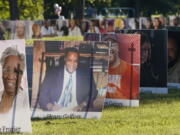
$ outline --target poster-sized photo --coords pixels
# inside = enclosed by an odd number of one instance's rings
[[[180,88],[180,37],[179,39],[180,32],[180,28],[178,27],[169,27],[168,30],[168,87],[173,88]]]
[[[139,29],[144,29],[142,30],[147,29],[163,29],[167,24],[167,19],[164,17],[140,17],[139,20]]]
[[[0,21],[0,40],[6,40],[11,39],[11,33],[12,29],[11,31],[12,27],[13,21]]]
[[[164,94],[168,93],[167,84],[167,74],[168,70],[167,61],[167,41],[168,35],[167,30],[123,30],[118,32],[127,33],[137,33],[141,34],[141,67],[140,82],[141,92],[147,92]]]
[[[30,27],[31,25],[31,21],[26,21],[18,20],[16,21],[11,21],[11,39],[31,39],[31,31]]]
[[[125,19],[121,18],[118,18],[114,19],[107,19],[107,30],[108,34],[110,32],[115,32],[116,30],[125,29],[127,28],[126,25],[127,27],[127,23]]]
[[[139,20],[139,28],[142,29],[153,29],[153,25],[152,21],[150,17],[140,17]]]
[[[32,109],[32,117],[35,118],[97,118],[101,118],[102,110],[104,105],[104,101],[106,94],[108,78],[108,64],[109,48],[110,42],[103,42],[95,41],[97,42],[77,41],[46,41],[38,40],[34,42],[33,53],[33,76],[32,99],[31,105]]]
[[[1,75],[0,84],[0,133],[30,133],[31,131],[30,111],[29,102],[28,90],[27,75],[26,67],[25,40],[1,40],[0,43],[0,77]]]
[[[168,21],[167,26],[178,27],[180,26],[180,17],[178,16],[168,16],[167,20],[168,18]]]
[[[126,23],[126,28],[124,29],[139,29],[139,18],[127,18],[125,19]]]
[[[139,106],[139,96],[140,70],[140,35],[138,34],[98,34],[86,34],[85,36],[85,40],[92,40],[90,41],[97,39],[101,41],[110,41],[111,43],[110,53],[109,66],[108,73],[109,71],[108,80],[108,89],[106,97],[105,105],[127,106]]]

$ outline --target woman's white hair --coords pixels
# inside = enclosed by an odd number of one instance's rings
[[[8,56],[18,56],[20,58],[22,70],[24,70],[25,66],[25,58],[24,54],[22,54],[15,49],[16,48],[14,48],[10,47],[6,48],[4,52],[3,51],[0,61],[3,68],[5,60]]]

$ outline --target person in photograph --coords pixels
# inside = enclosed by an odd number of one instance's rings
[[[89,26],[88,33],[100,33],[99,29],[96,25],[96,24],[95,20],[91,20],[93,21],[89,21]]]
[[[159,77],[159,75],[154,72],[154,67],[153,69],[151,55],[152,47],[151,42],[148,36],[149,35],[147,35],[143,33],[141,33],[141,86],[152,86],[158,83]]]
[[[9,47],[3,53],[1,59],[2,73],[2,77],[4,88],[4,89],[1,94],[1,91],[0,94],[0,114],[9,112],[11,109],[13,105],[15,98],[22,93],[23,90],[21,86],[21,82],[24,71],[25,65],[25,57],[24,55],[19,53],[18,51],[14,49]],[[22,100],[21,102],[23,102]]]
[[[133,87],[132,85],[133,91],[134,92],[130,93],[131,81],[130,83],[131,77],[131,65],[125,61],[121,59],[119,55],[120,53],[120,47],[118,39],[118,37],[114,36],[108,36],[108,35],[102,39],[106,41],[111,41],[111,45],[109,63],[109,69],[108,74],[109,72],[108,79],[108,88],[106,96],[107,98],[116,99],[131,99],[129,98],[137,99],[138,97],[138,83],[134,83]],[[132,70],[133,73],[132,80],[136,80],[138,79],[138,75],[136,71],[134,70]]]
[[[157,30],[158,29],[162,29],[163,27],[161,22],[159,18],[154,18],[152,23],[153,25],[153,29]]]
[[[57,35],[60,36],[68,36],[68,29],[66,20],[63,20],[62,22],[62,26],[60,28],[58,25],[57,31]]]
[[[81,31],[83,35],[88,32],[89,28],[89,21],[87,20],[82,20]]]
[[[111,32],[109,33],[114,32],[114,20],[107,20],[107,32]]]
[[[172,25],[176,27],[179,27],[180,25],[180,19],[177,15],[175,18],[173,18],[172,22],[174,23]]]
[[[17,21],[15,27],[15,34],[14,39],[26,39],[25,32],[25,25],[24,21]]]
[[[33,24],[32,27],[32,31],[33,33],[32,38],[37,38],[35,39],[41,38],[41,29],[39,24]]]
[[[0,40],[4,40],[5,38],[5,29],[1,21],[0,24]]]
[[[106,34],[107,33],[106,26],[106,21],[104,20],[100,20],[99,23],[99,30],[101,34]]]
[[[172,37],[174,36],[169,36],[168,41],[168,82],[176,83],[180,83],[180,59],[179,50],[180,52],[178,41],[175,37],[176,36]]]
[[[56,36],[55,33],[54,29],[52,29],[54,28],[50,26],[50,23],[47,19],[46,21],[45,19],[44,24],[41,28],[41,36],[44,37],[52,37]]]
[[[47,71],[46,72],[45,78],[40,86],[40,91],[39,89],[40,94],[39,99],[38,98],[40,108],[47,111],[57,111],[65,109],[69,109],[73,111],[80,111],[88,109],[89,107],[93,107],[93,103],[96,98],[97,94],[96,86],[93,78],[93,74],[89,67],[84,67],[79,64],[79,60],[80,58],[78,50],[75,48],[66,48],[65,50],[64,61],[64,65],[63,62],[60,66],[52,68],[51,68]]]
[[[136,28],[137,24],[136,18],[128,18],[127,20],[126,18],[127,28],[128,29],[134,29],[138,28],[137,26]],[[125,28],[124,27],[124,29],[125,29]]]
[[[164,16],[160,16],[159,19],[159,20],[161,24],[162,29],[166,24],[166,20],[167,21],[165,17]]]
[[[153,26],[151,18],[147,18],[143,26],[143,29],[153,29]]]
[[[114,29],[116,30],[120,30],[125,29],[126,24],[125,26],[125,20],[123,19],[115,19],[114,22]]]
[[[80,28],[78,27],[74,19],[70,19],[69,22],[69,29],[68,36],[82,36]]]

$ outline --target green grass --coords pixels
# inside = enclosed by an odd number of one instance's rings
[[[116,107],[106,107],[103,112],[103,116],[100,120],[88,119],[89,120],[81,119],[67,119],[45,120],[38,120],[32,122],[33,130],[33,135],[180,135],[180,90],[170,90],[168,95],[141,94],[140,107],[133,108],[125,107],[120,108]]]

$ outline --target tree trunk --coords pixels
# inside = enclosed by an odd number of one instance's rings
[[[136,10],[136,15],[134,16],[139,17],[140,15],[140,0],[136,0],[136,5],[135,3],[136,8],[135,6]]]
[[[19,18],[19,12],[17,0],[9,0],[10,16],[10,20],[18,20]]]
[[[82,19],[83,18],[84,4],[85,0],[75,0],[75,9],[74,7],[75,14],[74,12],[75,17],[73,18],[78,19]]]

